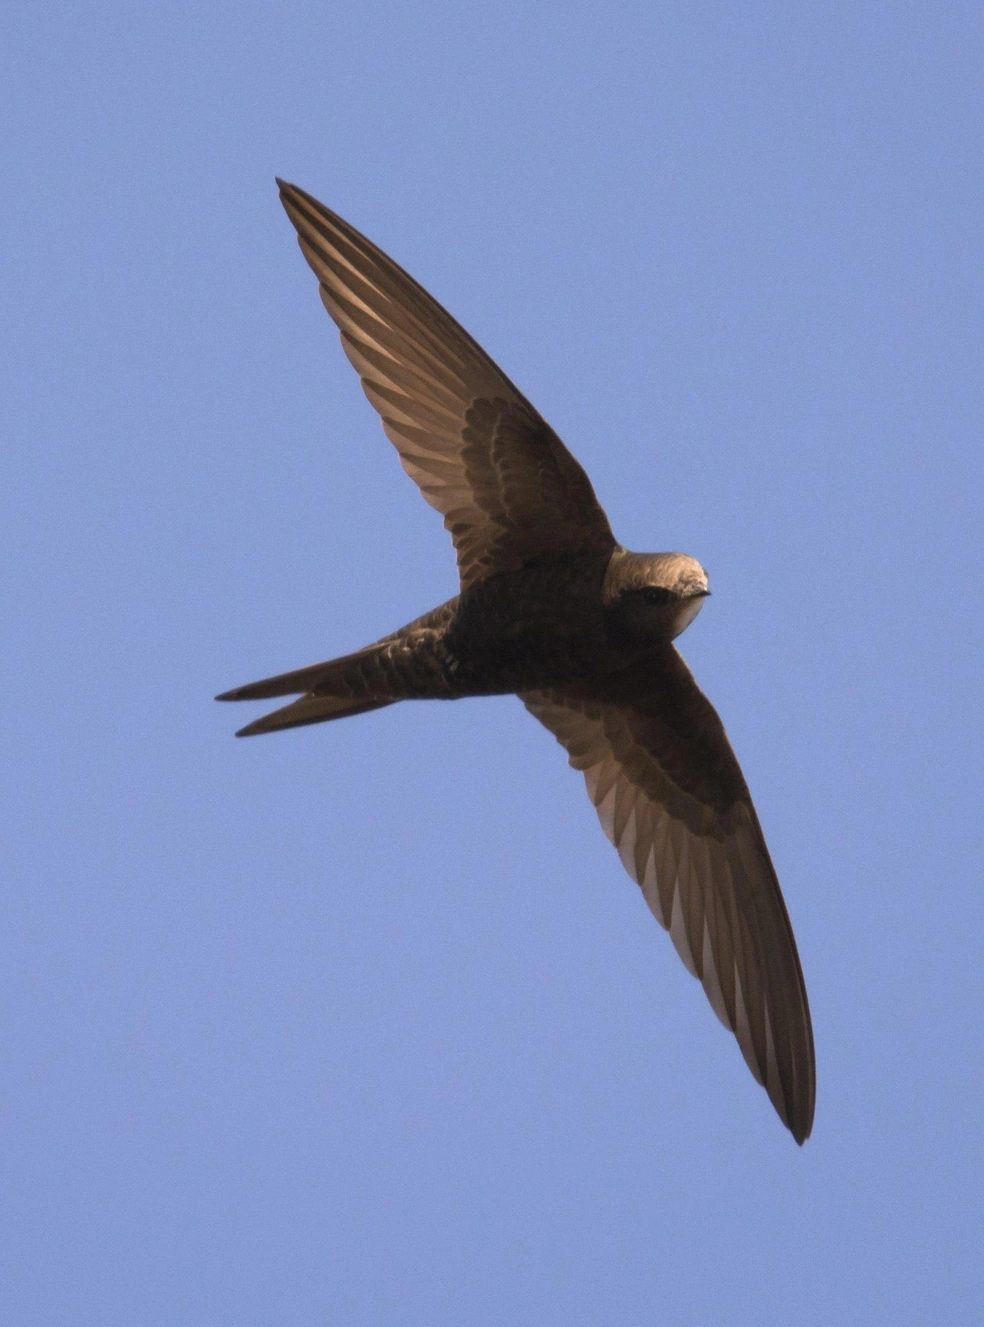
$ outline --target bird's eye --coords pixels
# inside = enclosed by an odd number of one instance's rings
[[[673,598],[671,591],[661,587],[646,587],[643,592],[643,596],[646,602],[655,605],[660,605],[665,604]]]

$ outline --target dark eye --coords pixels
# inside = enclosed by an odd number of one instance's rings
[[[668,603],[673,597],[672,592],[667,589],[660,587],[648,587],[643,590],[643,596],[647,603],[655,605],[660,605]]]

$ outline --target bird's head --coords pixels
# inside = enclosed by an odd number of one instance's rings
[[[674,639],[692,622],[709,593],[707,575],[696,559],[679,553],[641,554],[619,550],[611,557],[603,585],[603,596],[606,618],[613,635],[627,644],[661,643]]]

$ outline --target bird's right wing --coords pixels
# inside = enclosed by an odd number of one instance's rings
[[[568,751],[570,764],[584,773],[587,789],[606,832],[689,970],[700,979],[717,1016],[734,1033],[753,1075],[764,1085],[780,1117],[801,1144],[810,1133],[814,1114],[815,1082],[813,1039],[806,993],[793,934],[774,869],[744,779],[716,712],[700,691],[680,656],[671,646],[660,666],[630,669],[606,689],[525,692],[520,699]]]
[[[402,462],[428,502],[442,513],[455,544],[462,588],[491,575],[517,570],[533,560],[585,551],[612,551],[616,545],[607,519],[582,468],[543,419],[467,332],[408,274],[344,220],[297,187],[278,181],[282,202],[297,231],[302,252],[319,280],[324,305],[340,330],[343,347]]]

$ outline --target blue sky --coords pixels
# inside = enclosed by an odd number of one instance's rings
[[[111,4],[18,6],[3,18],[0,369],[3,735],[0,924],[0,1276],[6,1321],[32,1324],[846,1324],[970,1323],[982,1309],[981,811],[982,21],[977,6],[667,4]],[[404,476],[338,345],[273,187],[274,173],[298,182],[369,234],[447,305],[539,407],[585,466],[625,545],[687,550],[708,567],[715,595],[680,644],[736,744],[784,885],[812,1001],[820,1082],[814,1137],[796,1148],[622,870],[561,750],[513,698],[402,706],[333,725],[239,743],[231,732],[259,709],[213,705],[215,691],[358,647],[455,592],[454,559],[442,525]]]

